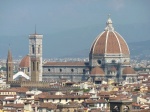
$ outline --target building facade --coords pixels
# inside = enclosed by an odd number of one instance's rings
[[[90,76],[94,82],[95,78],[96,80],[100,80],[109,81],[107,80],[112,79],[116,82],[121,82],[125,80],[129,82],[133,82],[136,81],[137,75],[133,69],[131,68],[130,61],[130,53],[129,48],[126,42],[122,36],[117,32],[114,29],[112,20],[109,17],[106,23],[106,27],[103,32],[98,35],[92,44],[89,55],[89,62],[49,62],[42,64],[42,41],[43,35],[39,35],[35,33],[36,34],[29,35],[29,72],[31,79],[31,81],[41,81],[58,80],[63,78],[68,79],[74,81],[78,81],[85,80],[89,79]]]
[[[29,35],[29,54],[30,58],[28,59],[30,59],[29,64],[30,65],[29,69],[30,73],[29,72],[31,79],[31,81],[42,81],[42,43],[43,35],[36,34],[36,31],[35,34],[33,34]]]

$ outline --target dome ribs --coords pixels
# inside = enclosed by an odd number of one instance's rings
[[[105,32],[99,37],[97,37],[99,38],[95,41],[93,49],[93,53],[96,54],[104,54],[105,52],[105,46],[106,36],[107,32]]]
[[[113,32],[109,32],[107,43],[107,52],[105,53],[111,53],[109,54],[116,53],[120,53],[120,50],[118,41],[116,37]]]
[[[114,33],[118,36],[116,37],[120,37],[117,39],[119,39],[122,51],[123,54],[130,54],[128,46],[124,39],[116,32]]]

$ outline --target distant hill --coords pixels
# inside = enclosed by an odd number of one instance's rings
[[[131,57],[133,57],[137,56],[141,58],[142,59],[149,59],[150,57],[150,40],[146,40],[148,41],[133,42],[128,44],[130,49]]]
[[[136,42],[128,43],[129,49],[130,49],[131,57],[137,57],[137,56],[141,59],[146,59],[150,58],[150,40],[146,40],[148,41],[144,41]],[[83,49],[85,50],[81,50],[73,53],[69,55],[63,57],[72,57],[76,58],[79,57],[83,58],[84,57],[88,57],[89,55],[89,53],[90,49]]]

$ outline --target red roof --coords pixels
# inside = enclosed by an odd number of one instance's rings
[[[30,59],[29,55],[26,55],[21,61],[19,65],[20,68],[29,67],[29,63]]]
[[[97,75],[104,76],[105,74],[102,68],[101,68],[97,66],[97,67],[92,68],[91,75]]]

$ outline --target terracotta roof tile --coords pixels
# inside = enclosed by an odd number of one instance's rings
[[[115,31],[105,31],[103,32],[99,35],[98,36],[94,42],[91,48],[91,49],[90,53],[93,54],[104,54],[106,53],[111,54],[115,53],[116,54],[122,54],[129,55],[130,53],[128,46],[125,41],[121,36],[120,34]]]
[[[26,55],[21,61],[19,65],[20,68],[29,67],[29,63],[30,59],[29,55]]]
[[[90,74],[93,75],[97,75],[104,76],[105,74],[102,68],[101,68],[97,66],[97,67],[92,68],[92,70]]]
[[[123,69],[123,74],[136,74],[133,68],[131,67],[127,67]]]

